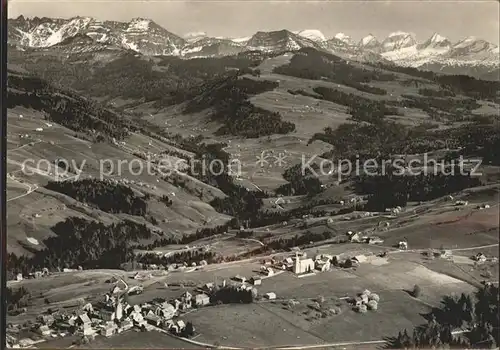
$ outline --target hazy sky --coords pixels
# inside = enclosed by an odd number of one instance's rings
[[[209,35],[239,37],[250,35],[259,30],[286,30],[319,29],[329,38],[339,32],[343,32],[358,40],[369,33],[381,38],[392,32],[400,30],[415,33],[419,41],[427,40],[435,31],[453,41],[468,36],[476,36],[497,44],[499,43],[499,0],[482,1],[420,0],[374,1],[255,1],[246,0],[234,1],[227,0],[169,1],[165,0],[149,1],[119,0],[9,0],[9,17],[16,17],[21,14],[28,17],[39,16],[55,17],[90,16],[103,20],[113,20],[126,21],[136,17],[150,18],[170,31],[179,35],[191,32],[205,31]]]

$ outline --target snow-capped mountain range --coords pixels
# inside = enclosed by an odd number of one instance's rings
[[[170,32],[150,19],[136,18],[129,22],[103,21],[88,17],[77,17],[69,19],[37,18],[25,18],[21,16],[15,19],[9,19],[9,44],[24,50],[29,49],[40,49],[57,48],[71,53],[96,50],[117,50],[121,49],[132,50],[144,55],[173,55],[186,58],[232,55],[244,51],[254,50],[268,52],[297,50],[304,47],[312,47],[356,59],[370,58],[393,62],[398,65],[417,67],[436,66],[454,66],[458,67],[481,66],[496,69],[499,65],[499,47],[480,38],[470,37],[454,43],[437,33],[423,42],[418,42],[414,34],[398,31],[380,40],[371,34],[356,42],[346,34],[340,32],[328,40],[320,30],[310,29],[295,31],[284,30],[276,31],[260,31],[246,38],[231,38],[211,37],[203,32],[190,33],[182,37]]]

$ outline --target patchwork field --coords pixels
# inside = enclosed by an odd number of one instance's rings
[[[432,100],[431,93],[449,95],[456,83],[446,84],[398,73],[371,84],[365,72],[385,69],[355,62],[342,66],[352,74],[308,80],[274,73],[272,69],[290,62],[292,53],[266,59],[246,79],[241,90],[260,90],[256,81],[272,87],[257,95],[239,91],[238,79],[217,80],[213,90],[182,78],[164,79],[151,90],[177,82],[180,95],[191,96],[181,103],[161,99],[145,88],[137,100],[121,97],[100,96],[99,100],[118,110],[95,109],[69,103],[80,133],[47,120],[43,111],[19,107],[8,110],[8,251],[20,256],[45,247],[43,241],[54,235],[53,226],[73,216],[110,224],[131,220],[155,231],[145,244],[159,238],[182,238],[200,229],[223,225],[235,216],[234,227],[202,232],[204,238],[193,241],[162,241],[156,245],[126,246],[117,255],[118,235],[129,236],[126,227],[76,231],[75,248],[85,234],[97,243],[82,246],[82,253],[71,250],[67,259],[49,256],[42,264],[72,264],[78,266],[81,255],[97,263],[86,267],[116,266],[113,254],[126,263],[128,270],[52,271],[48,277],[7,282],[10,288],[24,287],[31,293],[26,312],[8,318],[10,323],[27,324],[49,309],[72,313],[87,303],[99,301],[114,287],[111,277],[123,279],[129,286],[143,286],[143,293],[126,298],[132,306],[161,298],[173,301],[186,291],[195,293],[207,283],[232,284],[237,276],[249,278],[260,273],[264,264],[273,269],[256,288],[259,296],[250,304],[212,305],[192,309],[179,316],[184,322],[191,321],[196,329],[195,341],[215,346],[264,347],[306,346],[331,349],[342,343],[380,342],[401,329],[411,329],[424,322],[423,314],[439,304],[443,296],[474,292],[485,283],[498,283],[498,225],[499,219],[498,168],[493,161],[482,166],[481,186],[450,193],[463,184],[445,180],[422,180],[423,191],[396,212],[394,197],[375,209],[365,204],[374,198],[354,179],[331,173],[312,180],[298,175],[291,182],[290,196],[282,196],[276,189],[287,182],[282,175],[288,168],[333,151],[341,155],[368,152],[371,157],[404,152],[405,160],[425,158],[422,149],[433,149],[429,155],[439,160],[460,151],[478,154],[497,142],[491,134],[482,147],[471,147],[469,138],[481,138],[477,134],[457,131],[449,148],[447,135],[426,133],[433,129],[455,128],[469,121],[476,132],[483,121],[473,117],[482,114],[490,124],[497,104],[480,100],[476,110],[453,106],[466,96],[465,90],[454,97]],[[175,162],[207,151],[206,144],[223,143],[224,155],[237,162],[233,185],[222,176],[199,179],[183,174],[164,176],[141,159],[150,157]],[[101,178],[116,181],[111,190],[122,191],[125,207],[140,201],[141,213],[99,208],[96,203],[84,203],[44,187],[51,181]],[[130,331],[110,338],[98,337],[84,348],[197,348],[201,346],[162,333]],[[311,258],[324,254],[361,261],[348,268],[334,266],[328,271],[297,276],[282,266],[281,259],[294,256],[297,249]],[[366,289],[380,296],[379,308],[365,313],[355,311],[350,300]],[[163,254],[185,253],[183,266],[139,260],[138,256],[144,252]],[[333,93],[329,98],[337,103],[309,96],[316,87],[336,89],[351,96]],[[81,171],[60,177],[61,168],[53,165],[62,158]],[[38,347],[69,347],[76,337],[49,340]],[[201,266],[198,252],[212,252],[223,262]],[[334,133],[340,125],[351,127],[355,116],[358,120],[356,128],[364,137],[359,138],[351,132],[340,135]],[[256,199],[235,184],[252,191],[264,192],[263,207],[255,211]],[[110,203],[116,198],[100,188],[87,188],[96,198],[103,194]],[[406,94],[423,99],[405,101],[416,108],[392,104],[405,98]],[[126,130],[115,114],[141,127]],[[198,101],[204,110],[188,114],[185,108]],[[92,119],[109,118],[120,126],[116,129],[106,120],[104,128]],[[148,71],[149,62],[142,60],[137,71],[138,77]],[[452,257],[427,257],[430,247]],[[374,236],[381,238],[380,244],[355,243]],[[477,264],[471,256],[483,252],[488,261]],[[239,238],[239,225],[249,227],[248,238]],[[288,134],[271,134],[293,127],[281,121],[293,122],[296,129]],[[309,139],[323,130],[326,142]],[[383,122],[383,118],[413,127],[407,128]],[[223,124],[233,135],[215,133]],[[414,298],[409,291],[419,286],[422,294]],[[170,72],[170,63],[159,68],[151,71]],[[353,232],[364,238],[346,243]],[[400,241],[408,242],[408,251],[398,249]],[[265,293],[276,293],[276,300],[266,300]],[[409,195],[410,184],[396,193]],[[21,105],[34,96],[18,96]],[[381,149],[364,149],[365,145],[375,144]],[[483,84],[471,93],[483,94]],[[236,135],[266,135],[251,139]],[[355,99],[372,99],[355,106]],[[217,98],[227,102],[221,107],[214,102]],[[341,136],[335,147],[331,135]],[[149,275],[143,279],[134,278],[137,273]],[[164,58],[154,57],[154,62],[165,63]],[[213,205],[214,198],[227,199]],[[95,232],[103,233],[101,237],[90,236]],[[461,206],[457,200],[469,201]]]
[[[56,175],[64,173],[63,169],[54,167],[54,162],[58,159],[64,159],[71,165],[83,171],[78,179],[97,178],[103,173],[105,178],[126,179],[135,182],[129,186],[142,193],[149,193],[157,196],[166,195],[172,197],[173,203],[170,208],[151,200],[148,208],[150,215],[158,219],[157,227],[170,234],[175,235],[191,233],[208,220],[208,226],[224,224],[230,218],[216,212],[211,206],[200,200],[199,195],[201,190],[205,200],[225,195],[219,190],[187,176],[183,177],[188,182],[184,189],[175,186],[157,176],[148,173],[146,164],[142,164],[144,171],[139,173],[133,165],[139,164],[136,157],[131,153],[140,151],[161,152],[173,149],[170,145],[164,144],[157,140],[146,139],[141,135],[132,134],[125,142],[125,146],[106,144],[93,144],[74,137],[74,132],[55,124],[48,127],[38,112],[23,108],[8,110],[9,136],[15,140],[18,134],[28,134],[31,142],[18,146],[14,142],[8,152],[9,175],[7,197],[9,202],[7,213],[9,238],[8,243],[9,251],[19,254],[26,253],[25,244],[35,249],[40,248],[26,241],[29,236],[41,242],[52,234],[49,228],[71,216],[87,218],[96,218],[105,223],[121,220],[123,216],[107,214],[99,210],[87,207],[67,196],[47,190],[43,188],[49,181],[62,180]],[[113,173],[105,168],[105,164],[112,164]],[[37,127],[43,127],[43,132],[33,132]],[[23,164],[27,165],[27,172],[22,171]],[[32,175],[28,175],[28,171],[36,172]]]
[[[444,295],[474,292],[475,287],[467,283],[467,278],[454,274],[450,267],[457,264],[439,259],[428,262],[418,253],[405,252],[389,254],[385,259],[369,255],[372,247],[362,248],[358,244],[327,246],[311,249],[311,253],[342,253],[350,255],[368,254],[368,261],[352,269],[336,269],[306,277],[300,278],[288,272],[279,273],[263,280],[262,285],[257,287],[260,296],[268,292],[276,293],[278,300],[269,302],[264,300],[248,305],[231,305],[207,307],[185,314],[182,319],[193,322],[198,332],[197,341],[213,344],[247,346],[283,346],[293,344],[317,344],[350,341],[375,341],[399,328],[411,328],[423,322],[422,313],[428,311],[431,306],[437,306]],[[132,304],[146,302],[158,297],[169,299],[176,298],[186,290],[191,290],[204,283],[228,281],[237,274],[249,277],[257,273],[260,265],[257,259],[253,261],[210,265],[198,271],[169,273],[153,272],[153,278],[142,282],[131,279],[135,272],[125,272],[117,270],[92,270],[70,273],[62,273],[38,280],[26,280],[18,283],[10,282],[9,286],[22,286],[35,291],[33,305],[27,314],[11,318],[11,322],[20,322],[34,317],[48,307],[43,301],[47,297],[51,302],[50,307],[75,308],[85,302],[99,300],[113,285],[104,282],[113,276],[122,276],[130,285],[143,284],[145,293],[128,298]],[[170,340],[162,344],[165,335],[154,332],[134,336],[125,334],[108,339],[101,338],[91,345],[96,348],[110,345],[118,347],[128,345],[128,336],[151,347],[171,346]],[[381,298],[378,310],[359,315],[346,301],[366,289],[378,294]],[[340,308],[341,314],[322,318],[304,314],[312,303],[320,297],[333,300]],[[416,283],[422,288],[422,295],[416,300],[405,291],[412,289]],[[286,307],[291,299],[299,303],[292,311]],[[231,325],[231,331],[227,331],[227,324]],[[172,345],[179,346],[174,338]],[[373,247],[372,254],[378,251]]]

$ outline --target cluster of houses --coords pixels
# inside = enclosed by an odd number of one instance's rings
[[[351,231],[348,231],[347,234],[348,240],[352,243],[366,243],[374,245],[375,244],[381,244],[385,241],[384,240],[377,236],[370,236],[366,234],[364,234],[360,232],[355,233]]]
[[[288,270],[298,275],[302,274],[306,274],[313,273],[316,271],[320,271],[322,272],[330,270],[333,257],[333,255],[323,254],[318,255],[314,258],[308,258],[306,252],[296,252],[294,257],[286,257],[280,264],[280,268],[283,270]]]
[[[18,273],[16,276],[15,281],[17,281],[19,282],[26,278],[31,279],[37,278],[36,279],[45,277],[49,275],[50,274],[48,269],[47,268],[43,268],[41,271],[37,271],[30,273],[26,276],[25,277],[22,273]]]
[[[234,281],[238,282],[237,288],[241,289],[250,290],[255,287],[252,286],[262,285],[262,277],[257,275],[252,277],[248,279],[245,277],[240,275],[236,275],[233,279]],[[261,271],[264,273],[270,276],[273,275],[274,271],[270,268],[265,268],[267,269]],[[269,275],[269,271],[270,272],[272,273]]]
[[[239,291],[250,291],[254,297],[257,297],[258,291],[255,286],[259,286],[262,285],[263,276],[258,275],[253,276],[248,279],[245,276],[237,275],[231,279],[237,283],[232,285]],[[269,277],[274,275],[274,270],[270,267],[263,265],[261,268],[261,274]],[[273,292],[268,292],[263,295],[264,298],[268,300],[275,300],[277,295]],[[224,279],[222,287],[226,287],[226,282]],[[213,288],[213,283],[205,285],[208,286],[212,286]]]
[[[472,260],[476,261],[478,263],[484,263],[488,261],[493,262],[491,263],[496,263],[498,262],[498,258],[496,257],[492,257],[488,258],[487,256],[482,253],[477,253],[476,255],[472,257]]]
[[[275,267],[278,270],[292,272],[300,277],[319,272],[324,272],[328,271],[333,267],[331,265],[343,267],[354,267],[360,264],[368,261],[368,257],[362,254],[349,256],[325,254],[318,254],[313,258],[309,258],[306,252],[296,251],[294,256],[289,256],[280,261],[273,259],[270,261],[264,261],[264,265],[261,266],[261,272],[265,275],[270,276],[274,274],[274,271],[271,266]],[[255,285],[260,284],[260,277],[254,277],[249,281]]]
[[[159,299],[149,303],[131,305],[123,298],[124,294],[116,293],[117,285],[111,292],[105,295],[105,299],[94,304],[88,303],[70,315],[58,311],[39,316],[37,320],[36,331],[42,338],[53,338],[77,335],[92,339],[99,334],[103,336],[108,337],[136,328],[145,331],[153,330],[157,327],[178,335],[182,334],[186,327],[186,323],[178,318],[181,312],[186,312],[194,306],[203,306],[211,303],[208,294],[201,293],[194,296],[188,292],[183,293],[179,298],[169,302]],[[12,348],[32,347],[34,341],[30,337],[16,342],[12,341]]]
[[[396,215],[402,212],[403,210],[401,206],[397,206],[393,208],[387,208],[386,207],[385,212],[391,213],[392,215]]]
[[[191,269],[195,270],[195,269],[204,267],[209,264],[206,260],[202,260],[198,263],[192,262],[190,266],[186,263],[174,263],[166,265],[158,264],[146,264],[145,268],[148,270],[159,270],[171,272],[180,271],[186,271],[187,269]],[[161,253],[161,252],[156,255],[166,257],[170,256],[170,253]],[[185,250],[189,250],[194,248],[187,247]]]
[[[37,279],[46,277],[50,275],[51,274],[48,269],[49,268],[43,268],[43,269],[28,273],[27,275],[23,275],[22,273],[18,273],[15,277],[14,281],[15,281],[19,282],[24,280],[25,279]],[[81,271],[84,269],[80,266],[79,265],[78,269],[73,269],[67,268],[59,269],[59,272],[63,272],[65,273],[70,272]],[[36,213],[35,217],[41,217],[41,215]]]
[[[378,305],[380,298],[378,294],[370,292],[369,290],[365,290],[357,296],[351,299],[351,302],[355,310],[361,313],[365,313],[368,310],[372,310],[374,311],[378,309]]]

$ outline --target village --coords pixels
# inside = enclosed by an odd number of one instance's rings
[[[30,326],[39,337],[15,339],[11,331],[7,340],[12,348],[30,348],[40,342],[56,338],[77,337],[76,344],[86,344],[99,336],[112,337],[128,331],[158,331],[186,339],[192,338],[196,335],[195,324],[184,320],[184,316],[199,309],[222,304],[274,301],[279,302],[281,299],[277,293],[270,291],[260,294],[257,288],[261,287],[265,280],[286,273],[302,279],[336,269],[354,269],[370,260],[384,258],[391,252],[407,252],[409,248],[407,240],[403,240],[391,251],[383,250],[378,254],[337,254],[319,253],[310,257],[307,252],[297,248],[292,248],[291,252],[274,257],[257,260],[260,266],[253,275],[245,276],[238,274],[219,283],[213,282],[197,286],[189,290],[183,286],[184,291],[176,298],[167,300],[159,296],[150,301],[135,304],[130,302],[130,297],[144,292],[143,284],[129,286],[122,277],[111,277],[107,282],[114,285],[102,300],[92,303],[86,303],[71,313],[50,309],[38,317],[35,323]],[[368,310],[377,310],[380,298],[379,294],[365,290],[355,296],[344,297],[353,310],[359,313],[364,313]],[[187,270],[186,264],[178,264],[167,267],[159,266],[148,266],[149,270],[164,270],[164,276],[168,280],[169,273],[179,271],[186,273],[204,268],[208,265],[203,262]],[[346,236],[351,243],[382,244],[383,240],[376,237],[367,237],[360,232],[347,231]],[[424,252],[429,258],[439,258],[450,259],[453,253],[447,249],[435,250]],[[139,283],[155,278],[150,271],[141,271],[128,277]],[[46,268],[27,275],[28,279],[49,277],[51,273]],[[490,260],[481,252],[469,258],[480,264]],[[83,270],[79,269],[62,269],[62,273],[69,274]],[[20,283],[25,277],[20,273],[16,279]],[[283,298],[282,301],[289,303],[291,299]],[[18,325],[11,325],[12,328],[20,330]],[[169,287],[168,283],[164,282],[165,289]]]
[[[259,296],[257,287],[262,285],[264,280],[285,272],[293,273],[299,278],[331,270],[332,264],[344,266],[350,265],[344,262],[340,262],[336,256],[325,254],[319,255],[314,258],[308,258],[305,252],[297,251],[282,259],[270,259],[261,261],[260,273],[249,277],[238,275],[234,276],[230,281],[223,280],[221,284],[209,283],[195,289],[191,292],[186,290],[178,298],[168,301],[161,298],[156,298],[152,301],[133,305],[129,303],[130,296],[142,293],[144,288],[140,285],[130,286],[121,278],[113,277],[105,282],[114,284],[113,288],[106,294],[103,299],[95,303],[86,303],[71,314],[50,309],[44,314],[39,316],[32,328],[42,338],[38,339],[24,338],[17,340],[9,335],[9,344],[14,348],[29,348],[42,341],[60,337],[73,336],[78,336],[77,344],[84,344],[90,342],[97,336],[111,337],[130,330],[145,331],[165,331],[175,336],[186,338],[192,337],[195,333],[194,325],[181,319],[183,315],[207,306],[233,302],[239,298],[238,293],[247,293],[251,300],[277,300],[277,293],[269,292]],[[30,274],[27,278],[43,278],[50,275],[48,268]],[[141,281],[153,278],[150,273],[137,273],[130,278]],[[223,290],[235,294],[235,297],[221,297],[217,292]],[[363,257],[353,257],[350,266],[363,261]],[[72,273],[83,269],[64,269],[63,273]],[[20,273],[16,278],[19,282],[24,279]],[[159,266],[149,266],[154,270]]]

